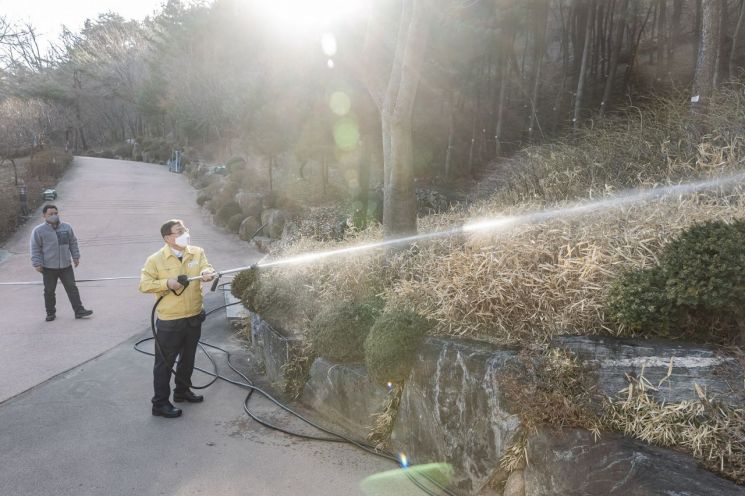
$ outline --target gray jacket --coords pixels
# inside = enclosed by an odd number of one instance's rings
[[[32,266],[36,267],[40,266],[53,269],[61,269],[69,267],[74,259],[79,259],[80,255],[78,243],[71,225],[60,221],[56,230],[50,223],[45,222],[34,228],[31,237],[30,246]]]

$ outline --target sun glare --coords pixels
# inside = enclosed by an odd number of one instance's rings
[[[365,0],[260,0],[258,3],[266,14],[273,22],[287,27],[302,28],[309,28],[314,27],[321,28],[329,26],[337,22],[354,17],[362,13]]]

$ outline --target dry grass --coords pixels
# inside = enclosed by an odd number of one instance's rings
[[[667,404],[658,402],[647,393],[656,387],[645,380],[642,372],[639,378],[629,377],[629,387],[622,391],[620,398],[606,401],[603,423],[607,428],[620,431],[627,435],[655,445],[677,449],[691,454],[709,469],[734,480],[740,484],[745,483],[745,409],[728,407],[707,396],[706,392],[695,384],[698,400]]]
[[[295,400],[299,398],[308,379],[311,366],[316,357],[312,350],[309,342],[303,342],[301,345],[291,348],[289,360],[282,365],[281,370],[283,374],[284,380],[282,387],[283,391],[291,400]]]
[[[500,460],[500,467],[508,472],[523,468],[527,462],[526,444],[529,437],[542,425],[548,425],[560,427],[580,427],[588,429],[598,437],[602,428],[601,419],[597,413],[598,396],[593,379],[583,369],[579,361],[568,351],[558,348],[550,348],[540,351],[535,348],[521,351],[517,362],[508,367],[500,377],[499,387],[507,403],[519,408],[520,428],[512,443],[505,451]]]
[[[519,225],[495,234],[434,242],[406,262],[404,275],[388,291],[389,304],[407,307],[438,322],[438,333],[482,339],[502,344],[545,342],[557,334],[624,334],[624,329],[613,327],[604,316],[604,301],[611,281],[625,270],[653,266],[662,246],[688,226],[705,220],[745,218],[745,195],[739,191],[735,196],[724,198],[703,195],[654,201],[622,208],[534,224]],[[494,216],[511,215],[527,208],[523,206],[508,210],[494,211]]]
[[[597,405],[602,404],[602,399],[598,394],[594,379],[589,376],[575,356],[570,352],[560,348],[550,348],[539,351],[535,348],[521,351],[516,362],[505,369],[499,379],[499,388],[508,404],[520,407],[520,429],[515,435],[510,445],[503,453],[499,461],[500,468],[508,473],[525,467],[530,461],[527,457],[527,442],[540,426],[547,425],[559,427],[580,427],[590,430],[598,438],[603,427],[602,422]]]
[[[409,309],[436,321],[435,333],[486,340],[497,344],[544,343],[557,334],[624,334],[628,331],[610,324],[604,313],[604,301],[611,281],[624,271],[652,266],[663,245],[687,227],[701,221],[745,219],[745,197],[741,189],[725,192],[710,192],[667,198],[562,218],[524,224],[483,235],[457,235],[416,243],[408,250],[392,256],[379,250],[345,256],[339,255],[306,264],[274,269],[272,277],[282,277],[306,288],[314,304],[383,294],[389,307]],[[507,216],[565,207],[576,197],[591,200],[613,198],[622,188],[666,185],[745,169],[745,86],[732,85],[718,95],[706,127],[690,122],[684,102],[668,101],[644,111],[632,109],[625,115],[588,131],[577,142],[532,148],[515,161],[515,181],[491,200],[468,208],[420,218],[419,233],[447,230],[478,218]],[[272,255],[277,258],[381,241],[379,226],[364,231],[347,233],[342,242],[318,242],[306,237]]]
[[[383,450],[387,447],[394,425],[398,412],[401,398],[403,393],[403,384],[392,383],[388,395],[381,411],[373,416],[373,423],[367,436],[367,440],[371,442],[377,450]]]

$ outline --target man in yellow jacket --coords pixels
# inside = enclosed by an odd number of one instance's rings
[[[161,225],[161,233],[166,245],[148,258],[142,270],[139,290],[144,293],[153,293],[161,299],[157,307],[157,338],[155,346],[160,348],[161,354],[156,348],[154,370],[154,395],[152,399],[152,415],[170,418],[180,417],[182,411],[169,403],[171,371],[177,356],[180,356],[176,374],[173,398],[175,402],[203,402],[203,396],[194,394],[191,390],[191,376],[194,368],[195,354],[201,334],[201,325],[205,317],[201,284],[183,284],[178,280],[179,276],[194,277],[201,276],[201,281],[211,281],[215,276],[214,270],[207,260],[203,249],[190,245],[189,231],[181,220],[173,219]]]

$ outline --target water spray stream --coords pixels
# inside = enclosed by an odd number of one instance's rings
[[[218,272],[219,277],[253,268],[266,268],[297,264],[306,264],[330,257],[363,252],[379,248],[403,245],[418,241],[446,237],[475,232],[490,231],[539,222],[557,218],[565,218],[602,210],[610,209],[648,201],[672,195],[680,196],[701,191],[734,184],[745,181],[745,172],[694,182],[657,188],[629,190],[613,197],[595,201],[575,203],[565,207],[545,210],[519,215],[487,219],[471,222],[451,229],[420,234],[333,250],[297,255],[266,262],[262,260],[255,264]],[[113,278],[87,279],[76,281],[81,282],[123,279],[139,279],[139,277],[115,277]],[[0,286],[5,285],[22,285],[41,284],[37,282],[0,282]],[[200,279],[199,275],[188,280]]]
[[[589,202],[579,202],[565,207],[518,215],[474,221],[452,229],[427,233],[328,251],[298,255],[258,264],[254,267],[264,268],[309,263],[336,255],[343,255],[371,250],[378,248],[400,245],[418,241],[480,231],[487,231],[540,222],[556,218],[569,217],[648,201],[671,195],[683,195],[745,181],[745,171],[736,174],[695,182],[657,188],[631,190],[610,198]],[[221,272],[225,274],[250,268],[250,266]]]

